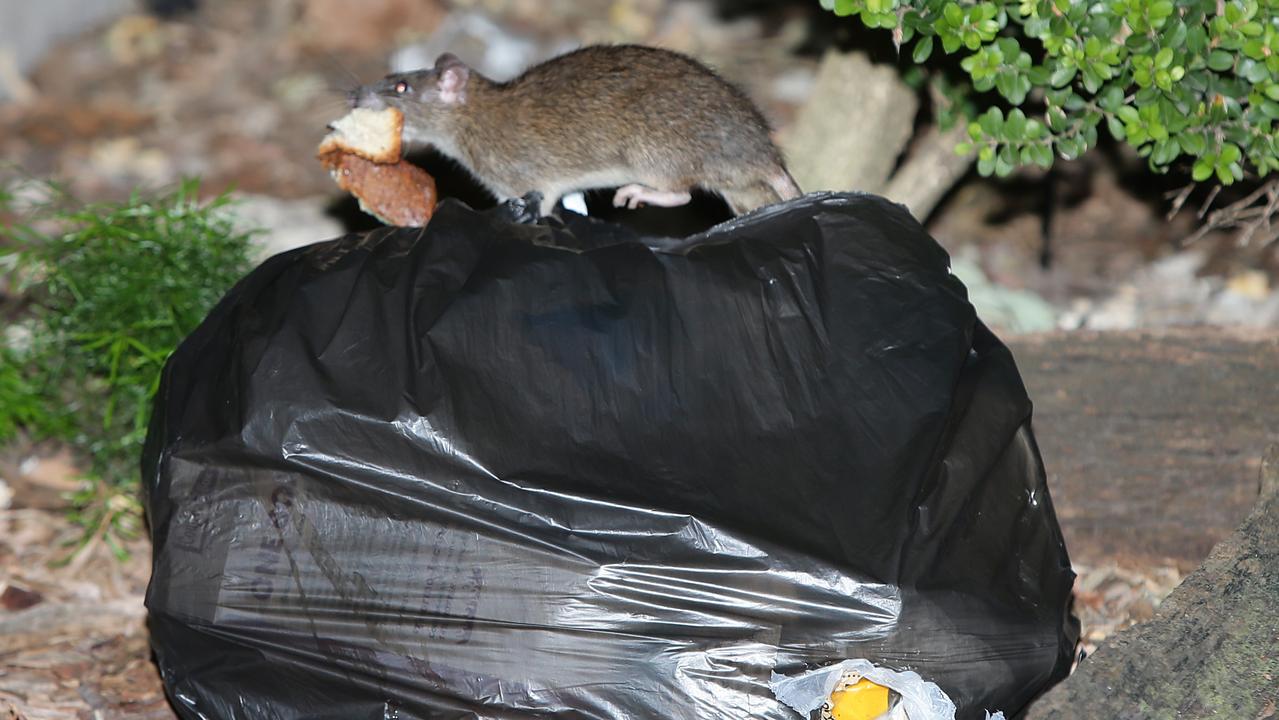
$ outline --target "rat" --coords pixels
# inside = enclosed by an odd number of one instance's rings
[[[800,196],[800,190],[771,139],[768,122],[745,93],[696,60],[676,52],[639,45],[590,45],[550,59],[505,82],[491,81],[450,53],[440,55],[433,68],[389,75],[378,82],[362,86],[348,94],[351,106],[375,109],[395,107],[404,113],[402,140],[409,145],[428,144],[462,165],[502,201],[536,191],[542,194],[541,215],[549,215],[564,194],[615,186],[614,206],[634,208],[642,204],[671,207],[687,204],[695,187],[719,193],[736,215],[771,203]]]

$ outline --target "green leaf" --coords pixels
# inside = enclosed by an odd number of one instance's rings
[[[1077,73],[1077,68],[1074,66],[1060,66],[1053,71],[1050,77],[1049,84],[1053,87],[1061,87],[1065,86],[1071,82]]]
[[[1191,155],[1202,155],[1206,148],[1206,142],[1202,134],[1196,133],[1184,133],[1179,136],[1180,145]]]
[[[1209,55],[1207,61],[1209,68],[1215,71],[1222,72],[1233,68],[1235,57],[1230,53],[1223,50],[1214,50]]]
[[[1034,150],[1035,163],[1041,167],[1046,169],[1052,166],[1053,162],[1053,154],[1050,145],[1046,144],[1037,144],[1033,146]]]
[[[1113,112],[1123,103],[1124,94],[1123,88],[1116,84],[1110,84],[1105,89],[1098,97],[1098,104],[1104,109]]]
[[[1209,41],[1206,29],[1200,26],[1188,27],[1185,41],[1187,51],[1193,55],[1200,55],[1208,46]]]
[[[1238,71],[1248,82],[1255,85],[1263,82],[1269,78],[1270,74],[1264,63],[1258,62],[1251,59],[1247,59],[1240,63]]]
[[[932,36],[924,36],[915,44],[912,55],[912,58],[915,63],[922,63],[926,61],[932,53],[934,40]]]
[[[978,119],[981,127],[985,134],[993,137],[997,137],[1001,136],[1003,128],[1004,120],[1002,111],[997,107],[992,107]]]
[[[1085,90],[1091,93],[1095,93],[1103,83],[1103,79],[1097,74],[1092,66],[1083,68],[1082,73]]]
[[[1019,141],[1025,138],[1026,122],[1026,117],[1020,108],[1015,108],[1010,111],[1004,127],[1005,136],[1012,141]]]
[[[999,177],[1006,177],[1012,173],[1016,166],[1014,159],[1010,157],[1006,158],[1003,153],[996,157],[995,164],[995,174]]]
[[[1155,55],[1155,67],[1161,69],[1167,69],[1172,65],[1173,57],[1173,51],[1171,47],[1164,47]]]
[[[1066,126],[1067,120],[1065,112],[1059,107],[1054,106],[1049,108],[1046,114],[1046,121],[1050,130],[1057,132],[1064,130]]]
[[[1114,139],[1121,141],[1125,140],[1126,134],[1123,122],[1114,116],[1109,116],[1107,119],[1107,126],[1109,131]]]
[[[1207,180],[1214,173],[1214,164],[1210,161],[1208,157],[1203,157],[1196,161],[1192,169],[1192,179],[1196,182],[1201,182]]]

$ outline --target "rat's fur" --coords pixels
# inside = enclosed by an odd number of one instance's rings
[[[635,45],[589,46],[536,65],[514,80],[499,84],[480,75],[451,55],[442,55],[432,69],[392,75],[352,93],[353,105],[365,107],[395,106],[405,114],[404,141],[429,144],[458,161],[501,198],[519,197],[530,191],[541,191],[545,215],[564,194],[595,188],[624,186],[614,201],[676,205],[688,201],[687,191],[694,187],[717,191],[738,215],[771,202],[797,197],[800,193],[770,137],[767,121],[744,93],[695,60],[678,53]]]

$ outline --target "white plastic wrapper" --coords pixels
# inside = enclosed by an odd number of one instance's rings
[[[826,702],[843,677],[853,673],[894,691],[901,696],[901,702],[887,715],[892,720],[954,720],[956,706],[937,685],[924,679],[913,671],[895,671],[877,666],[864,659],[850,659],[837,664],[792,676],[773,674],[770,685],[777,699],[806,717]],[[991,715],[988,711],[986,720],[1005,720],[1001,711]]]

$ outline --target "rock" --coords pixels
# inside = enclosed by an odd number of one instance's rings
[[[977,263],[974,251],[959,251],[952,258],[952,272],[967,286],[969,298],[982,321],[998,332],[1009,332],[1013,333],[1046,331],[1054,328],[1056,323],[1056,311],[1052,306],[1033,292],[1003,287],[990,282]]]
[[[3,610],[12,612],[27,609],[40,603],[45,599],[41,593],[10,583],[5,585],[0,594],[0,606]]]
[[[1253,300],[1266,300],[1271,293],[1271,286],[1268,275],[1263,271],[1251,269],[1239,273],[1229,278],[1226,282],[1226,289],[1244,296]]]
[[[1112,330],[1140,328],[1155,328],[1207,324],[1238,327],[1279,327],[1279,293],[1270,287],[1267,277],[1259,271],[1246,271],[1229,279],[1198,275],[1207,258],[1204,252],[1194,250],[1175,253],[1160,259],[1140,269],[1110,296],[1099,301],[1079,300],[1062,316],[1059,324],[1062,329]]]
[[[828,51],[819,65],[810,101],[800,108],[793,125],[783,133],[782,142],[792,175],[804,191],[835,190],[858,190],[876,193],[883,188],[912,133],[918,101],[915,91],[904,84],[893,66],[872,64],[865,54]]]

